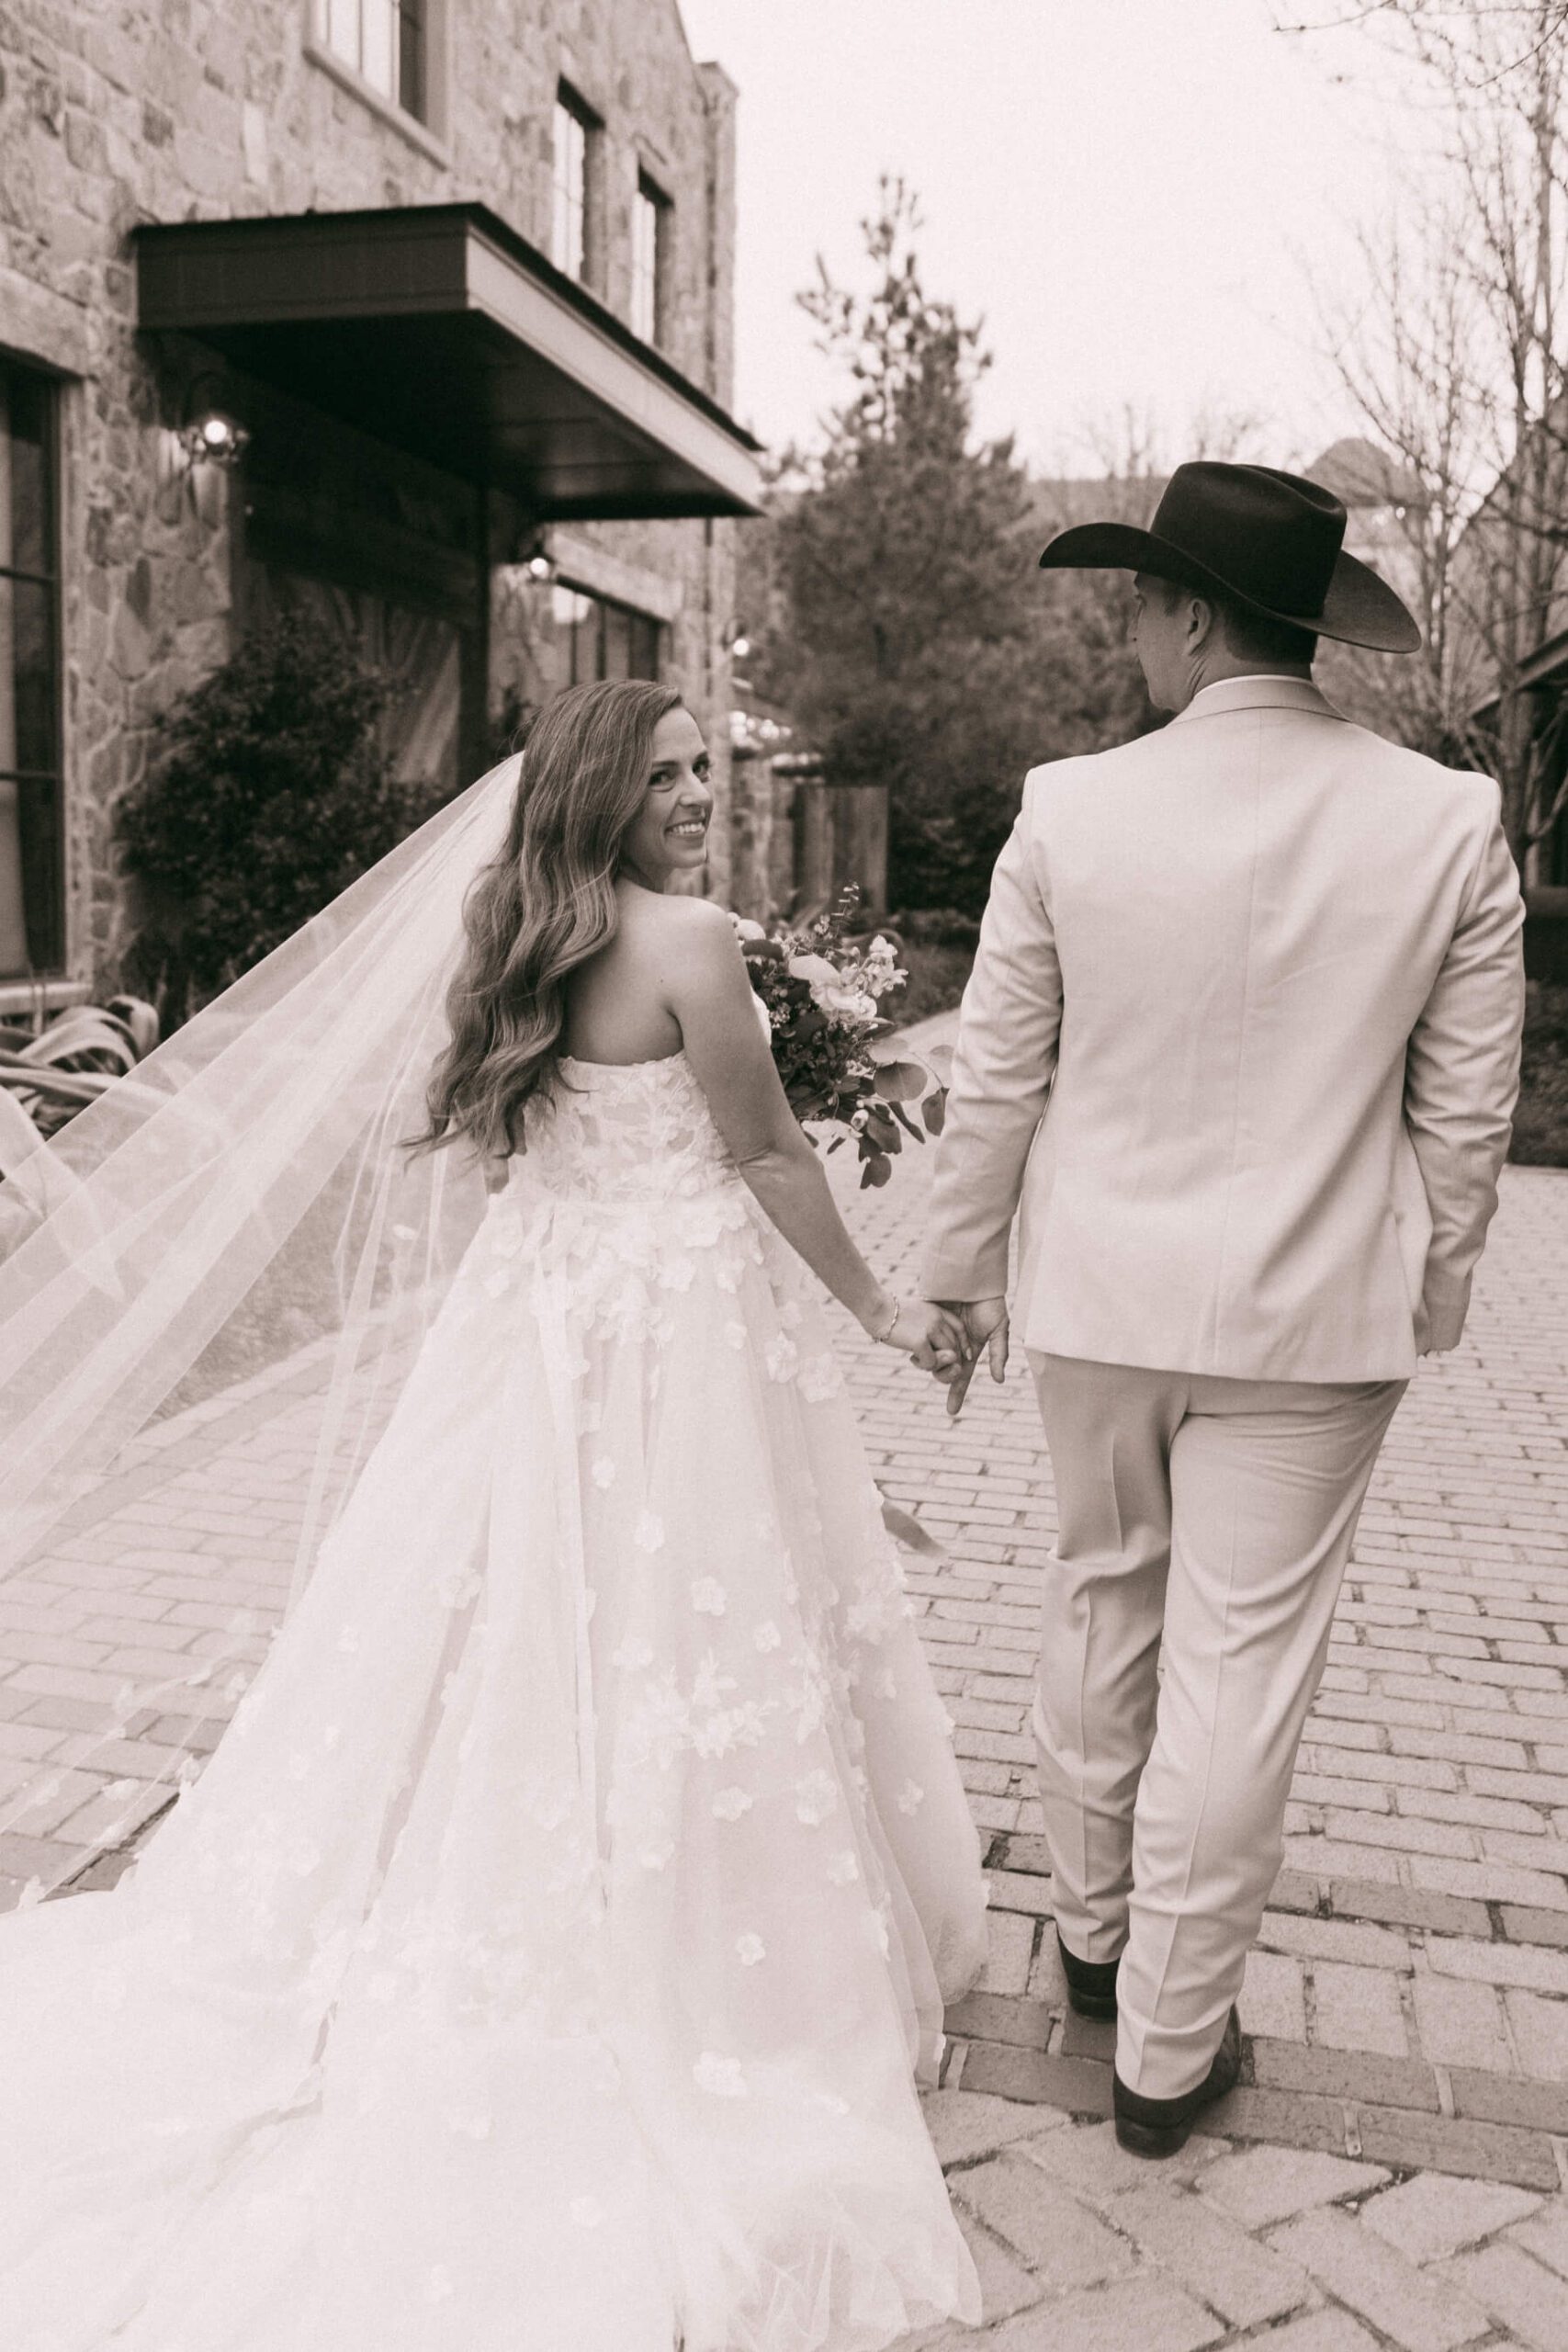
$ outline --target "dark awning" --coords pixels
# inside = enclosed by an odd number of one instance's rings
[[[757,512],[759,444],[716,404],[481,204],[144,225],[136,230],[140,326],[183,331],[209,344],[241,368],[450,472],[513,492],[541,520],[742,514]]]

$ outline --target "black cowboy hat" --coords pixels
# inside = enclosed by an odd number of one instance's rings
[[[1347,508],[1330,491],[1305,478],[1258,465],[1197,461],[1181,465],[1173,472],[1147,530],[1113,521],[1078,525],[1059,532],[1039,559],[1043,568],[1113,568],[1141,571],[1198,590],[1222,593],[1250,610],[1327,638],[1384,651],[1413,651],[1422,643],[1419,627],[1402,600],[1373,570],[1342,550]]]

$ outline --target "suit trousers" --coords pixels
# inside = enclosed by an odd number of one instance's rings
[[[1057,1925],[1067,1950],[1089,1961],[1120,1959],[1116,2070],[1128,2088],[1156,2099],[1179,2096],[1203,2080],[1218,2045],[1281,1858],[1283,1821],[1297,1748],[1327,1652],[1333,1613],[1373,1464],[1406,1383],[1264,1382],[1111,1364],[1030,1351],[1055,1479],[1060,1532],[1047,1563],[1044,1630],[1032,1719]]]

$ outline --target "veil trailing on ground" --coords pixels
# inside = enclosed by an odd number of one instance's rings
[[[463,951],[462,906],[470,883],[503,845],[520,763],[514,756],[483,776],[0,1182],[0,1864],[36,1895],[70,1883],[158,1815],[214,1741],[310,1571],[484,1212],[484,1174],[467,1145],[412,1155],[432,1066],[446,1036],[446,994]],[[287,1476],[263,1484],[226,1476],[226,1447],[287,1408]]]

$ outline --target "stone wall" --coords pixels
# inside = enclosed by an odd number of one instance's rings
[[[130,920],[114,847],[114,808],[156,752],[161,718],[230,648],[243,577],[244,475],[188,469],[175,431],[211,354],[178,338],[137,336],[128,232],[137,222],[479,199],[546,251],[550,237],[552,108],[562,74],[604,119],[594,232],[602,300],[630,312],[631,208],[640,165],[672,199],[671,278],[665,347],[673,365],[726,406],[731,399],[734,90],[719,70],[693,64],[673,0],[435,0],[446,97],[428,130],[392,110],[312,49],[306,0],[252,0],[243,11],[208,0],[0,0],[0,350],[62,374],[70,971],[78,978],[111,978]],[[598,527],[605,549],[669,584],[678,607],[668,631],[671,673],[706,728],[726,782],[732,525],[690,521]],[[722,889],[728,871],[721,824],[714,883]]]

